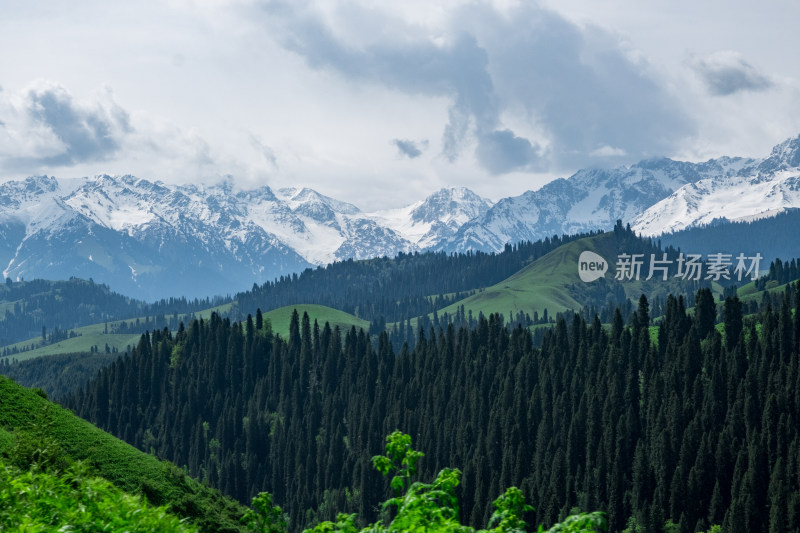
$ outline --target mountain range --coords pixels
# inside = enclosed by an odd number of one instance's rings
[[[404,208],[369,212],[306,188],[236,190],[229,180],[213,186],[164,184],[127,175],[64,180],[44,175],[0,184],[0,263],[7,279],[35,278],[62,279],[74,276],[107,283],[119,292],[150,300],[172,295],[201,296],[230,293],[261,282],[334,261],[396,255],[400,252],[429,251],[464,252],[469,250],[500,251],[508,243],[536,240],[558,234],[610,229],[618,219],[630,223],[636,231],[651,236],[722,220],[743,220],[769,216],[800,206],[800,136],[777,145],[764,159],[722,157],[697,164],[658,158],[612,169],[587,169],[549,183],[539,189],[493,202],[465,188],[444,189]]]

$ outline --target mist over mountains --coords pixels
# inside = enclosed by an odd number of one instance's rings
[[[235,190],[228,181],[214,186],[173,185],[127,176],[102,175],[74,181],[42,176],[0,184],[0,259],[4,276],[14,279],[83,277],[110,284],[117,291],[148,300],[172,295],[201,296],[231,293],[277,277],[335,261],[396,255],[400,252],[501,251],[506,244],[613,227],[615,220],[629,221],[635,230],[649,236],[726,220],[744,220],[768,217],[800,205],[800,137],[781,142],[766,159],[724,157],[697,164],[658,158],[612,169],[586,169],[549,183],[539,189],[493,202],[465,188],[446,188],[404,208],[370,212],[307,188]]]

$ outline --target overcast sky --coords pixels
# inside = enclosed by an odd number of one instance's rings
[[[766,156],[773,145],[800,134],[800,31],[800,2],[733,0],[580,0],[440,2],[422,1],[186,1],[86,2],[0,0],[0,181],[44,173],[67,178],[105,173],[128,174],[175,183],[214,182],[229,174],[242,188],[307,186],[368,210],[406,205],[442,187],[465,186],[490,199],[519,194],[587,166],[616,166],[658,156],[697,161],[723,155]]]

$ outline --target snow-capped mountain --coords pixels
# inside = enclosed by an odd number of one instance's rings
[[[788,140],[774,147],[770,156],[761,160],[745,160],[734,172],[714,174],[680,188],[666,198],[656,203],[632,220],[632,227],[638,232],[645,235],[659,235],[722,220],[735,221],[749,221],[772,216],[790,209],[800,207],[800,137]]]
[[[402,211],[363,213],[355,206],[323,195],[310,189],[283,189],[274,191],[267,187],[246,191],[234,191],[229,182],[210,187],[168,185],[127,176],[115,177],[104,175],[64,185],[53,177],[35,177],[0,185],[0,254],[5,276],[15,279],[38,277],[51,278],[82,277],[110,283],[115,290],[145,298],[180,295],[199,296],[231,292],[312,266],[350,258],[361,259],[418,250],[452,235],[460,224],[485,211],[491,203],[464,189],[444,190]]]
[[[629,221],[657,202],[683,186],[713,176],[730,174],[748,163],[749,160],[724,158],[700,164],[695,164],[664,159],[643,161],[630,167],[621,167],[607,170],[599,169],[582,170],[567,179],[557,179],[534,191],[528,191],[519,196],[501,199],[481,217],[476,218],[463,225],[443,248],[453,251],[473,249],[501,251],[505,244],[528,240],[533,241],[557,234],[571,234],[593,230],[609,230],[617,220]]]
[[[500,251],[509,243],[593,230],[609,230],[618,219],[632,223],[635,230],[650,236],[719,219],[755,219],[800,206],[800,136],[776,146],[769,157],[759,160],[727,157],[696,164],[665,159],[647,160],[626,168],[581,170],[568,179],[558,179],[537,190],[492,202],[464,188],[443,189],[418,202],[402,208],[369,212],[306,188],[235,190],[230,180],[213,186],[171,185],[127,176],[115,177],[104,175],[76,180],[60,180],[44,176],[0,184],[0,260],[4,275],[13,279],[38,277],[60,279],[76,276],[107,283],[118,291],[149,300],[174,295],[199,296],[230,293],[274,278],[338,260],[368,258],[415,251]]]
[[[73,187],[64,189],[55,178],[38,177],[0,185],[0,256],[4,263],[4,275],[13,279],[38,277],[60,279],[75,276],[106,282],[121,292],[147,298],[181,295],[197,296],[224,293],[241,288],[244,279],[251,283],[263,275],[270,277],[308,267],[309,263],[273,235],[240,217],[240,206],[223,186],[204,191],[189,187],[173,187],[125,176],[120,178],[100,176]]]

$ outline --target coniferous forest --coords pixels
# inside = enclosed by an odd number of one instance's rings
[[[462,467],[461,512],[465,524],[485,524],[493,501],[508,486],[518,486],[535,509],[528,523],[553,523],[576,509],[606,511],[610,531],[704,531],[715,524],[730,532],[799,531],[800,523],[800,288],[796,282],[783,293],[779,305],[743,318],[741,303],[735,297],[719,303],[723,320],[716,325],[717,306],[707,288],[697,292],[694,309],[688,312],[682,298],[668,297],[657,328],[652,326],[648,301],[643,296],[629,318],[615,312],[610,325],[576,315],[560,318],[536,348],[528,329],[505,326],[501,316],[480,317],[476,327],[420,330],[415,347],[394,351],[385,332],[373,338],[362,330],[339,331],[294,315],[287,339],[273,334],[269,322],[251,318],[237,324],[216,315],[173,331],[165,329],[144,336],[133,352],[101,371],[88,387],[64,401],[80,415],[138,447],[172,461],[245,503],[267,490],[287,513],[292,531],[346,510],[371,522],[389,491],[388,483],[371,467],[370,458],[381,450],[384,437],[396,428],[410,435],[427,456],[418,464],[421,476],[431,478],[446,465]]]

